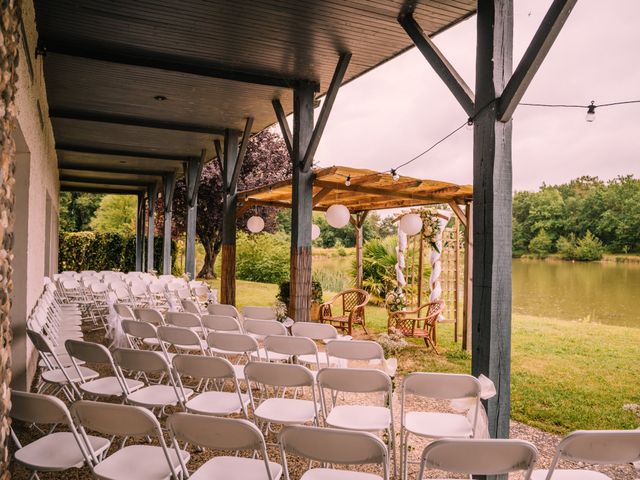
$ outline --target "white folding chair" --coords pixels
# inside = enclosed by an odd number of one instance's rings
[[[389,457],[393,456],[394,462],[394,477],[396,473],[395,442],[395,433],[393,419],[392,392],[392,380],[387,374],[379,370],[369,369],[323,368],[317,373],[317,382],[320,394],[320,398],[326,425],[330,427],[374,433],[382,432],[387,434]],[[359,398],[365,394],[380,394],[380,405],[371,405],[370,395],[366,399],[364,403],[339,405],[337,400],[340,393],[347,393],[358,394]],[[329,390],[331,402],[327,402],[325,395],[325,390]]]
[[[154,308],[136,308],[133,310],[136,319],[144,322],[151,323],[157,326],[165,324],[165,320],[161,312]]]
[[[524,480],[529,480],[539,452],[532,443],[514,439],[441,439],[430,443],[422,452],[419,474],[417,478],[422,479],[427,469],[434,469],[451,473],[470,475],[501,475],[519,471],[524,471]],[[578,479],[586,479],[586,477],[574,477]]]
[[[360,340],[333,340],[327,344],[326,351],[327,357],[332,364],[334,363],[341,367],[349,367],[353,361],[359,369],[363,367],[363,362],[375,368],[383,371],[393,378],[397,367],[396,359],[386,359],[381,345],[374,341]]]
[[[181,301],[182,311],[190,313],[200,316],[204,315],[198,303],[190,298],[181,298],[180,303]]]
[[[274,335],[287,335],[288,333],[285,326],[281,323],[275,320],[267,320],[245,319],[243,325],[245,332],[255,337],[259,342],[264,340],[267,336]],[[273,352],[270,358],[271,361],[288,361],[291,357]],[[267,357],[264,347],[260,348],[259,355],[260,358],[266,359]],[[252,358],[257,359],[258,355],[254,354]]]
[[[302,337],[296,337],[285,335],[272,335],[266,337],[264,341],[264,350],[267,361],[272,361],[272,357],[276,354],[280,357],[285,356],[294,361],[301,356],[304,355],[310,358],[315,357],[315,361],[307,363],[316,367],[316,371],[320,369],[320,363],[318,355],[317,345],[310,338]]]
[[[97,458],[101,458],[110,446],[110,441],[101,437],[87,436],[83,440],[80,436],[65,404],[59,399],[53,396],[12,390],[10,418],[30,424],[53,425],[49,433],[23,446],[12,428],[11,435],[17,447],[13,456],[16,462],[20,463],[33,472],[32,478],[36,476],[38,472],[63,472],[72,468],[80,468],[91,461],[86,450],[85,440],[88,441]],[[63,425],[68,428],[68,432],[54,432],[57,425]]]
[[[135,444],[123,446],[102,460],[93,449],[88,449],[93,461],[92,470],[95,477],[104,480],[136,479],[137,480],[178,479],[186,469],[186,464],[190,458],[189,453],[176,447],[172,449],[166,446],[159,422],[151,412],[140,407],[82,400],[72,405],[71,410],[80,426],[80,434],[87,439],[86,429],[109,436],[136,437],[154,438],[160,446]]]
[[[136,318],[135,314],[130,304],[122,303],[115,303],[113,306],[114,310],[118,316],[122,319],[135,320]]]
[[[193,330],[184,327],[168,326],[159,326],[157,329],[158,338],[160,339],[162,349],[168,361],[174,356],[168,350],[167,346],[173,346],[177,353],[182,353],[186,352],[193,353],[198,353],[202,355],[207,355],[208,346],[205,341],[200,338]]]
[[[191,329],[203,338],[205,338],[206,334],[200,317],[192,313],[184,312],[167,312],[165,316],[165,320],[168,325],[171,325]]]
[[[258,306],[246,306],[242,308],[242,315],[245,320],[249,319],[258,320],[276,320],[276,315],[275,311],[272,307]]]
[[[245,418],[248,418],[246,406],[250,403],[249,396],[241,393],[238,381],[232,364],[226,359],[218,357],[212,357],[180,354],[173,357],[172,364],[176,373],[180,389],[184,388],[183,377],[190,377],[201,385],[204,381],[204,385],[198,394],[185,402],[185,408],[188,412],[208,415],[225,416],[242,412]],[[234,391],[225,391],[224,386],[230,383]],[[212,389],[207,388],[211,385]]]
[[[205,314],[201,316],[202,325],[208,333],[212,331],[220,331],[242,333],[244,332],[238,320],[232,316],[220,315]]]
[[[135,279],[130,281],[129,290],[135,307],[142,308],[146,308],[152,306],[152,299],[146,285],[141,279]]]
[[[225,304],[212,303],[207,306],[207,312],[212,315],[219,315],[230,316],[236,318],[240,323],[244,322],[242,316],[234,306]]]
[[[157,329],[155,325],[151,323],[135,320],[123,319],[121,322],[122,329],[127,336],[128,343],[131,348],[139,349],[143,346],[148,347],[152,350],[160,349],[160,341],[157,336]]]
[[[245,363],[251,359],[253,354],[258,361],[262,360],[259,352],[260,348],[256,340],[251,336],[246,334],[229,332],[211,332],[207,337],[207,342],[210,352],[220,355],[237,357],[233,367],[238,380],[245,380],[244,369]]]
[[[307,337],[315,341],[323,341],[327,343],[338,338],[338,334],[337,330],[333,325],[314,322],[295,322],[290,329],[293,336]],[[298,357],[298,361],[303,364],[315,364],[316,360],[315,355],[302,355]],[[328,357],[326,351],[318,351],[318,360],[321,366],[330,366]]]
[[[127,395],[125,400],[131,404],[145,407],[153,410],[157,408],[161,409],[161,415],[165,407],[178,405],[183,406],[186,401],[193,394],[193,390],[188,388],[179,389],[177,385],[171,368],[161,352],[130,349],[116,349],[113,355],[118,368],[126,370],[135,374],[143,374],[147,385]],[[150,375],[160,376],[154,384],[149,378]],[[165,377],[167,384],[162,383]]]
[[[69,355],[74,361],[74,366],[78,376],[82,379],[78,385],[81,392],[97,398],[102,397],[119,397],[126,395],[143,387],[144,385],[142,381],[123,378],[115,365],[110,351],[103,345],[91,342],[70,339],[65,342],[65,346]],[[92,364],[98,364],[108,368],[113,375],[107,376],[101,376],[92,380],[85,380],[81,369],[75,360],[80,360]]]
[[[257,423],[265,427],[266,434],[271,431],[270,424],[287,425],[304,424],[310,422],[318,425],[318,407],[314,385],[314,376],[310,370],[300,365],[259,362],[250,362],[245,367],[245,377],[249,386],[252,381],[260,387],[260,397],[256,398],[251,388],[248,388],[253,412]],[[304,387],[309,387],[311,400],[298,398],[298,390],[302,389],[304,394]],[[294,389],[293,398],[286,398],[286,392],[288,388]]]
[[[474,438],[480,405],[480,398],[481,386],[477,378],[464,374],[430,373],[417,372],[407,375],[402,382],[400,446],[402,474],[402,478],[406,478],[408,465],[408,440],[410,435],[433,439],[446,438]],[[429,411],[407,411],[406,404],[410,396],[442,400],[472,399],[473,404],[470,421],[466,414]]]
[[[245,451],[259,453],[262,459],[237,456],[216,456],[199,467],[189,478],[193,480],[213,479],[236,480],[277,480],[281,477],[282,469],[280,464],[269,461],[264,438],[262,434],[255,425],[246,420],[214,417],[187,413],[175,413],[168,418],[167,425],[174,439],[173,445],[177,446],[179,441],[213,450],[219,450],[235,452]],[[186,472],[186,464],[181,468]]]
[[[557,468],[561,459],[595,465],[617,465],[628,464],[640,461],[640,430],[592,430],[590,431],[574,431],[561,440],[557,448],[556,453],[548,470],[533,470],[532,480],[550,480],[554,479],[565,480],[612,480],[609,476],[596,471],[581,469],[563,469]]]
[[[388,454],[386,446],[379,438],[372,434],[365,432],[348,431],[339,429],[314,427],[310,426],[289,426],[284,428],[279,437],[281,456],[286,480],[290,480],[287,458],[287,454],[301,457],[324,464],[354,465],[377,464],[382,467],[382,476],[373,474],[322,467],[308,469],[299,480],[389,480]]]

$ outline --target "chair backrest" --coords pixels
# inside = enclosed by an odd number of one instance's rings
[[[379,370],[367,369],[359,369],[333,368],[322,368],[317,375],[317,381],[320,387],[336,391],[359,393],[379,392],[383,392],[391,394],[392,382],[390,377],[385,373]]]
[[[265,337],[264,344],[265,349],[268,361],[269,357],[269,352],[273,352],[286,355],[313,355],[317,354],[317,346],[311,339],[304,337],[296,337],[284,335],[273,335]]]
[[[153,338],[157,338],[157,330],[154,324],[137,320],[133,320],[123,319],[121,323],[122,329],[126,334],[139,339]]]
[[[184,327],[170,326],[159,326],[157,330],[158,338],[163,341],[173,345],[184,346],[198,346],[202,348],[202,345],[199,336],[193,330]]]
[[[115,313],[123,319],[128,319],[133,320],[136,318],[133,309],[127,305],[119,303],[115,303],[113,306]]]
[[[475,397],[478,399],[481,391],[481,386],[477,378],[467,374],[436,373],[416,372],[406,376],[403,382],[402,393],[404,399],[405,394],[410,394],[442,400],[449,399],[455,399]]]
[[[12,390],[11,395],[11,405],[10,416],[14,419],[28,423],[45,424],[62,424],[71,426],[72,424],[70,413],[65,404],[59,399],[53,396],[35,393]]]
[[[342,340],[335,340],[328,343],[326,349],[327,355],[331,357],[349,360],[384,360],[384,352],[381,346],[377,342],[364,340],[354,340],[350,341]]]
[[[304,366],[292,364],[283,364],[259,362],[250,362],[244,367],[246,381],[253,381],[263,385],[278,387],[293,387],[314,386],[314,378],[312,372]]]
[[[219,357],[213,357],[197,355],[179,354],[173,357],[172,363],[177,373],[199,379],[222,379],[235,378],[235,371],[232,364],[227,359]]]
[[[176,292],[181,289],[185,288],[185,286],[184,282],[178,280],[174,280],[174,281],[169,282],[166,287],[167,290],[172,292]]]
[[[108,349],[102,344],[80,340],[72,339],[65,340],[65,347],[70,357],[90,363],[98,363],[112,365],[112,356]]]
[[[256,306],[246,306],[242,308],[242,314],[245,319],[264,320],[276,320],[276,315],[275,311],[272,307]]]
[[[337,329],[332,325],[324,323],[310,322],[295,322],[291,328],[292,335],[302,337],[306,337],[315,340],[323,340],[334,339],[338,337]]]
[[[245,319],[243,325],[245,332],[260,336],[279,335],[287,335],[286,327],[281,323],[276,320],[265,320]]]
[[[167,312],[165,319],[168,324],[176,326],[190,328],[197,327],[201,327],[202,325],[200,318],[196,315],[192,313],[184,312]]]
[[[189,298],[181,298],[181,304],[184,311],[185,312],[191,313],[195,314],[199,316],[203,314],[202,313],[198,304]]]
[[[430,443],[424,450],[422,454],[419,478],[423,478],[425,469],[432,468],[448,472],[471,475],[499,475],[517,471],[526,471],[524,480],[529,480],[538,454],[537,450],[534,445],[526,441],[511,439],[442,439]]]
[[[208,304],[207,309],[208,313],[214,315],[220,315],[231,316],[237,319],[241,317],[238,311],[235,307],[231,305],[221,304]]]
[[[206,314],[201,317],[202,324],[206,329],[214,331],[242,332],[242,329],[239,322],[236,318],[230,316]]]
[[[626,464],[640,461],[640,430],[616,430],[586,431],[574,431],[562,439],[557,449],[557,457],[561,457],[572,461],[603,465],[612,464]],[[558,461],[556,457],[554,464]]]
[[[160,352],[143,350],[119,348],[113,352],[113,356],[118,366],[126,370],[134,372],[157,373],[170,373],[170,368],[165,358]]]
[[[309,426],[286,426],[279,435],[281,454],[287,478],[288,478],[286,453],[324,463],[349,465],[370,464],[382,464],[384,473],[384,480],[388,479],[388,455],[386,446],[379,438],[370,433],[331,428],[324,428]]]
[[[148,292],[145,284],[140,280],[133,280],[131,281],[130,290],[131,294],[135,296],[136,297],[144,297],[148,296]]]
[[[155,325],[163,325],[165,322],[161,312],[155,309],[151,308],[135,308],[134,311],[135,317],[140,321],[151,323]]]
[[[340,292],[340,294],[342,301],[343,312],[350,312],[357,306],[368,302],[370,295],[369,293],[363,290],[359,289],[350,289]]]
[[[160,281],[154,281],[148,285],[148,289],[150,293],[158,295],[159,294],[164,294],[166,290],[165,283],[164,283]]]
[[[259,350],[259,346],[255,338],[249,335],[240,333],[216,332],[210,332],[207,337],[207,343],[209,347],[239,353],[245,353],[256,352]]]

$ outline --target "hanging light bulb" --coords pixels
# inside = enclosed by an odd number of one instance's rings
[[[587,122],[591,122],[595,121],[595,109],[596,107],[593,100],[591,103],[588,107],[588,110],[586,116],[586,120]]]
[[[393,181],[396,182],[399,180],[400,176],[395,169],[391,169],[391,173]]]
[[[471,131],[473,130],[474,122],[472,118],[469,118],[466,125],[466,129],[469,131]]]
[[[349,174],[346,178],[345,183],[345,184],[348,188],[351,184],[351,178]]]
[[[326,212],[326,218],[329,225],[335,228],[342,228],[348,224],[350,217],[350,213],[347,207],[341,204],[337,204],[330,206]]]

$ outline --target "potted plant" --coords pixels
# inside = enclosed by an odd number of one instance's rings
[[[320,306],[323,301],[323,292],[321,284],[316,280],[312,280],[311,306],[310,315],[310,319],[313,321],[318,321],[320,317]],[[279,283],[279,292],[277,296],[278,300],[288,306],[290,298],[290,282],[289,280]]]

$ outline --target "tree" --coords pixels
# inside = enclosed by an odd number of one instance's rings
[[[543,227],[534,238],[530,241],[529,246],[529,251],[534,254],[540,258],[546,258],[551,251],[553,243],[551,237],[547,233]]]
[[[89,230],[91,221],[96,211],[100,205],[103,195],[99,194],[94,194],[74,192],[60,192],[59,201],[59,213],[60,231],[65,232],[73,232]]]
[[[198,219],[196,223],[196,233],[205,250],[204,264],[197,276],[204,278],[215,278],[215,263],[221,247],[223,191],[220,160],[207,163],[203,170],[198,196]],[[283,138],[272,129],[267,129],[253,137],[249,142],[238,182],[238,192],[292,177],[292,164]],[[184,180],[177,182],[174,197],[174,210],[175,234],[185,232],[187,207],[186,202],[186,186]],[[236,220],[238,227],[246,231],[246,220],[253,215],[260,215],[265,221],[265,232],[274,232],[277,227],[276,209],[271,207],[253,207]]]
[[[90,222],[91,229],[100,233],[118,233],[124,235],[135,235],[136,229],[137,197],[132,195],[105,195],[102,199],[93,219]]]

